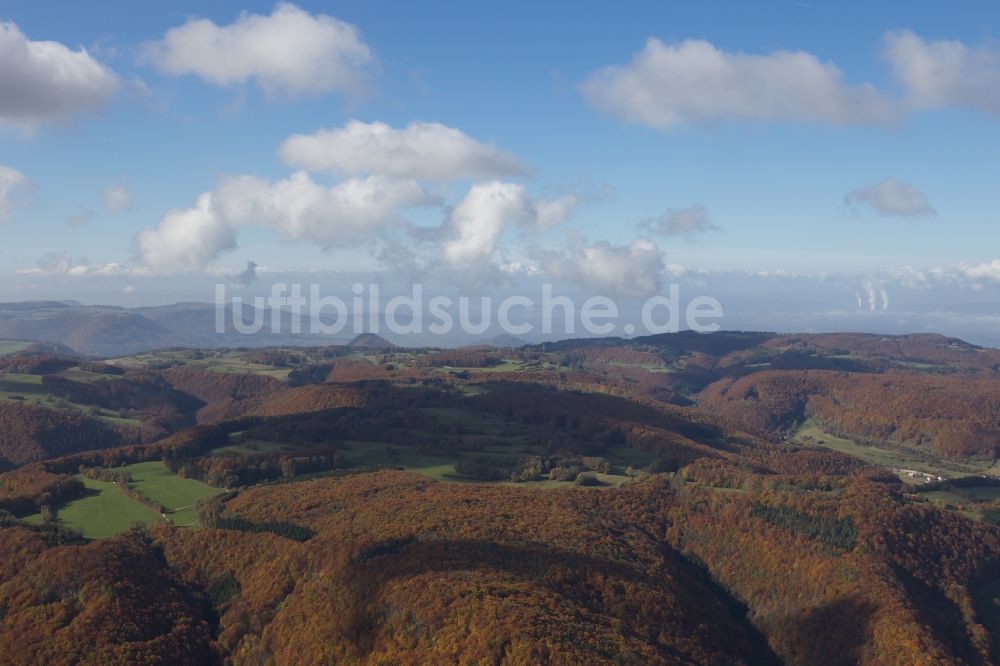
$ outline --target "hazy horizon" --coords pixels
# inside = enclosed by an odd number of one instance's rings
[[[625,310],[677,284],[686,294],[713,297],[725,308],[724,328],[794,331],[938,332],[999,345],[1000,266],[994,175],[987,157],[1000,147],[1000,51],[990,31],[1000,13],[993,3],[967,3],[961,12],[942,12],[932,3],[911,3],[904,17],[886,4],[772,1],[726,8],[727,21],[718,21],[719,4],[650,3],[623,13],[609,6],[576,13],[561,5],[397,7],[390,22],[371,4],[185,3],[102,12],[73,6],[55,14],[23,0],[6,4],[0,27],[0,88],[9,92],[0,103],[0,301],[67,299],[132,307],[187,301],[211,302],[218,282],[251,299],[277,282],[319,283],[333,290],[361,280],[403,293],[415,282],[477,296],[531,293],[543,282],[613,299]],[[515,48],[498,33],[522,35]],[[285,55],[273,60],[259,43]]]

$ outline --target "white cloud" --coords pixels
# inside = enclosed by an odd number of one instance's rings
[[[376,229],[399,221],[397,210],[401,208],[437,204],[437,200],[429,196],[415,181],[395,180],[379,176],[349,179],[330,187],[315,183],[306,172],[297,172],[272,184],[258,178],[242,177],[226,179],[215,192],[223,217],[237,224],[253,224],[270,228],[289,238],[314,242],[325,249],[337,246],[351,246],[370,240]]]
[[[870,85],[852,86],[845,84],[840,69],[804,51],[777,51],[765,56],[723,51],[704,40],[687,40],[678,44],[667,44],[651,37],[629,65],[605,67],[592,74],[582,85],[583,96],[596,108],[626,120],[659,129],[666,129],[681,125],[733,120],[818,122],[837,125],[886,123],[895,116],[894,105]]]
[[[594,289],[607,291],[620,296],[635,297],[649,296],[659,290],[663,274],[666,269],[662,253],[652,240],[640,238],[627,245],[617,246],[605,241],[588,244],[581,244],[564,254],[549,254],[543,262],[545,270],[552,277],[570,279]]]
[[[33,184],[28,178],[14,168],[0,164],[0,223],[2,223],[10,221],[10,212],[13,205],[13,198],[18,194],[33,190]]]
[[[154,228],[144,230],[136,236],[136,248],[142,264],[158,271],[191,270],[202,268],[221,253],[235,247],[239,228],[249,226],[268,228],[288,238],[312,242],[325,249],[337,246],[353,246],[374,239],[381,228],[399,221],[397,209],[438,203],[413,181],[392,180],[379,176],[350,179],[330,187],[315,183],[306,172],[297,172],[275,183],[249,176],[227,178],[213,191],[202,194],[192,208],[168,211]]]
[[[361,88],[367,67],[374,61],[373,54],[354,26],[329,15],[313,15],[292,4],[280,2],[269,16],[242,13],[232,24],[220,26],[207,19],[191,19],[181,26],[170,29],[162,40],[145,45],[143,58],[167,75],[194,75],[214,84],[228,86],[253,80],[269,97],[357,90]]]
[[[48,252],[37,260],[37,268],[46,273],[64,274],[68,272],[73,265],[72,254],[66,250],[61,252]]]
[[[640,225],[645,231],[663,236],[691,236],[718,228],[709,221],[707,208],[700,203],[690,207],[678,209],[668,209],[661,216],[645,222]]]
[[[974,280],[987,280],[1000,282],[1000,259],[969,266],[962,266],[959,270],[968,278]]]
[[[472,177],[496,177],[522,174],[526,171],[514,156],[491,145],[477,141],[459,130],[437,123],[414,122],[399,130],[381,122],[368,123],[352,120],[341,128],[291,136],[280,146],[280,155],[285,162],[295,167],[344,175],[353,175],[374,173],[408,179],[442,181]]]
[[[541,230],[549,229],[560,224],[568,217],[578,204],[578,199],[574,196],[569,195],[551,199],[540,200],[536,202],[535,207],[537,227]]]
[[[504,228],[509,222],[540,230],[561,223],[570,212],[575,204],[575,198],[569,197],[533,202],[522,185],[493,181],[472,186],[465,197],[451,212],[446,227],[451,233],[451,237],[444,243],[444,255],[451,264],[478,267],[490,262]]]
[[[906,88],[910,104],[919,108],[936,108],[948,106],[965,106],[1000,115],[1000,47],[995,45],[974,47],[968,47],[960,41],[926,41],[909,30],[885,34],[885,55],[895,76]]]
[[[44,254],[37,261],[36,268],[17,270],[17,274],[26,275],[83,277],[92,276],[116,276],[128,274],[139,274],[143,273],[142,269],[130,268],[114,262],[105,264],[91,264],[86,257],[74,258],[69,251],[57,251]]]
[[[162,217],[155,228],[142,230],[135,238],[136,250],[142,264],[156,271],[192,270],[200,268],[224,251],[235,248],[237,235],[235,227],[218,215],[213,199],[213,193],[209,192],[199,196],[194,207],[186,209],[172,209]]]
[[[935,215],[936,211],[930,206],[924,193],[914,187],[891,178],[887,178],[881,182],[854,190],[844,196],[844,206],[854,207],[860,204],[866,204],[879,212],[888,215],[915,217]]]
[[[116,74],[93,58],[83,48],[74,52],[59,42],[29,40],[13,22],[0,22],[0,124],[6,124],[30,130],[41,124],[66,120],[78,115],[102,109],[120,87],[120,81]]]
[[[445,257],[453,264],[474,264],[482,262],[489,262],[505,225],[509,222],[525,223],[532,214],[530,201],[521,184],[494,182],[474,185],[463,200],[452,210],[449,223],[455,236],[444,244]]]
[[[110,187],[102,191],[102,199],[108,211],[115,213],[129,209],[134,205],[135,199],[127,187],[122,185],[118,186]]]

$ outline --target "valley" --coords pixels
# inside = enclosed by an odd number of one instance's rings
[[[251,349],[172,349],[98,359],[55,348],[12,350],[0,358],[0,414],[10,425],[0,437],[0,547],[10,559],[43,552],[54,577],[28,566],[19,577],[0,572],[0,602],[32,585],[38,602],[17,606],[4,623],[70,608],[56,590],[75,589],[83,609],[101,609],[101,593],[76,579],[123,556],[154,559],[147,582],[125,578],[132,598],[175,593],[192,600],[163,616],[197,648],[225,661],[235,655],[293,663],[333,661],[380,663],[419,653],[426,660],[479,659],[517,653],[530,661],[561,655],[619,663],[670,663],[678,653],[695,662],[824,664],[828,655],[894,654],[907,663],[987,663],[997,627],[988,601],[1000,572],[1000,476],[994,476],[1000,419],[1000,353],[938,336],[787,336],[737,332],[705,336],[682,334],[626,339],[575,340],[519,348],[408,349],[379,344]],[[484,639],[453,634],[466,621]],[[43,655],[43,633],[23,635]],[[214,627],[198,623],[203,611],[216,618]],[[544,644],[532,626],[557,641]]]

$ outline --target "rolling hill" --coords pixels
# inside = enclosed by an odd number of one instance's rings
[[[101,364],[43,349],[14,349],[1,361],[0,446],[7,469],[0,478],[0,642],[17,663],[136,663],[408,663],[989,664],[1000,649],[1000,470],[995,466],[1000,430],[998,352],[940,336],[782,335],[735,332],[704,336],[681,334],[632,339],[574,340],[522,348],[410,349],[344,345],[262,349],[173,349],[118,356]]]

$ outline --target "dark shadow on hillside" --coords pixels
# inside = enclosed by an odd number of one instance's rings
[[[694,441],[719,449],[727,449],[728,445],[724,432],[720,427],[695,420],[696,414],[689,412],[682,413],[674,406],[649,400],[637,402],[635,398],[622,397],[603,393],[591,393],[580,391],[561,391],[549,385],[509,380],[504,380],[490,383],[491,391],[490,395],[467,397],[463,401],[476,408],[502,416],[502,408],[498,410],[497,405],[503,405],[503,396],[507,394],[517,398],[524,396],[537,396],[540,405],[545,405],[545,417],[570,419],[584,414],[592,418],[606,417],[609,423],[621,421],[638,423],[674,432]]]
[[[894,565],[895,573],[905,588],[908,597],[912,599],[917,610],[919,619],[929,627],[934,636],[945,648],[968,664],[982,663],[982,656],[971,649],[971,637],[964,622],[961,609],[938,589],[914,577],[908,572]]]
[[[754,666],[777,666],[783,662],[773,652],[768,644],[766,636],[750,621],[748,606],[733,595],[714,579],[707,567],[696,558],[690,558],[680,552],[674,551],[667,546],[661,544],[661,552],[666,551],[665,557],[679,560],[693,578],[699,582],[720,599],[732,618],[744,630],[753,652],[748,657],[748,663]]]
[[[846,597],[808,611],[786,623],[786,630],[793,635],[788,637],[787,643],[798,647],[802,652],[796,655],[796,662],[813,666],[846,666],[860,663],[862,659],[862,646],[875,608],[866,600],[852,597]]]
[[[642,641],[651,646],[670,662],[688,663],[693,657],[675,648],[663,636],[687,637],[693,631],[702,632],[705,647],[718,650],[730,659],[741,658],[752,664],[772,664],[781,663],[762,644],[761,637],[750,635],[746,626],[732,615],[730,603],[719,597],[718,590],[705,586],[675,557],[664,559],[671,576],[664,578],[621,563],[537,544],[513,545],[471,540],[418,540],[409,537],[374,544],[354,557],[345,578],[352,589],[353,601],[345,611],[353,614],[349,638],[363,656],[371,651],[381,620],[381,597],[383,589],[391,582],[433,572],[488,570],[533,583],[558,595],[565,603],[600,617],[612,615],[612,623],[621,634]],[[629,586],[639,585],[656,590],[677,604],[675,611],[664,613],[664,624],[647,625],[643,622],[650,612],[634,600],[616,600],[617,608],[609,608],[606,595],[622,584]],[[588,582],[596,579],[606,584],[602,590]]]

